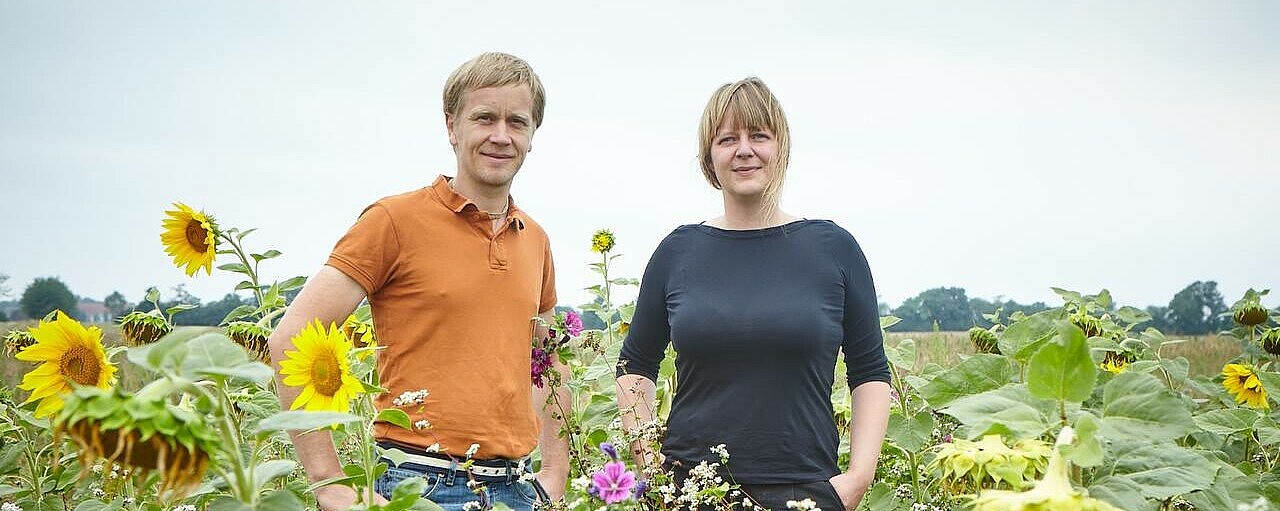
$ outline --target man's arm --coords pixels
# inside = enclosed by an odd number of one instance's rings
[[[268,340],[271,358],[276,374],[276,386],[282,408],[287,409],[301,392],[299,388],[284,385],[280,370],[280,362],[286,359],[285,351],[293,349],[292,339],[308,324],[317,320],[327,327],[331,322],[342,323],[366,296],[358,283],[335,268],[325,266],[308,281],[304,288],[291,304]],[[306,433],[289,431],[298,456],[312,482],[344,476],[329,430],[322,429]],[[356,502],[356,494],[348,486],[330,485],[316,491],[316,497],[323,511],[345,510]]]
[[[890,404],[890,388],[888,384],[880,381],[870,381],[857,386],[852,392],[851,457],[848,471],[835,476],[831,480],[847,510],[851,510],[857,507],[874,478],[876,467],[886,433]]]
[[[564,415],[572,414],[572,397],[567,385],[572,375],[568,367],[556,357],[552,357],[552,369],[558,373],[561,384],[554,388],[550,385],[532,387],[533,405],[538,416],[540,425],[539,446],[541,450],[542,466],[536,477],[553,501],[560,500],[565,492],[569,470],[569,443],[567,435],[560,435],[565,427]],[[551,324],[554,320],[554,309],[538,314],[544,322],[535,328],[535,337],[544,338],[547,332],[546,324]],[[550,401],[553,389],[556,395],[555,401]]]

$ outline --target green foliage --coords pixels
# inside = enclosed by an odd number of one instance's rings
[[[1228,309],[1214,281],[1196,281],[1175,294],[1168,306],[1168,319],[1172,332],[1194,335],[1217,331],[1227,326],[1229,322],[1223,315]]]
[[[906,299],[903,304],[893,310],[892,315],[902,320],[896,327],[896,331],[933,331],[935,323],[938,329],[948,331],[966,330],[976,324],[977,317],[972,310],[964,289],[956,287],[948,288],[940,287],[927,290],[914,297]]]
[[[103,304],[108,310],[110,315],[113,320],[129,312],[133,307],[119,291],[115,291],[103,299]]]
[[[77,298],[63,282],[55,276],[45,278],[37,278],[25,290],[20,300],[23,312],[30,318],[42,318],[51,312],[59,310],[74,318],[82,318],[77,308]]]

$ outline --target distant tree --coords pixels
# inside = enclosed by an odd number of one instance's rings
[[[40,319],[54,310],[61,310],[70,316],[79,319],[81,315],[76,307],[78,301],[76,297],[62,281],[55,277],[38,278],[26,288],[20,300],[22,310],[29,318]]]
[[[8,321],[7,315],[3,312],[5,311],[0,311],[0,322]]]
[[[0,298],[4,298],[10,294],[11,290],[6,284],[6,283],[10,277],[6,274],[0,272]]]
[[[1196,281],[1174,295],[1168,306],[1168,316],[1171,330],[1177,333],[1192,335],[1199,335],[1216,331],[1226,324],[1220,314],[1228,310],[1215,281]]]
[[[893,315],[903,320],[892,328],[897,331],[932,331],[936,322],[938,329],[949,331],[966,330],[975,325],[978,318],[970,308],[970,303],[963,288],[955,287],[948,288],[940,287],[927,290],[914,297],[905,300],[903,304],[892,311]]]
[[[1137,325],[1136,331],[1144,330],[1149,327],[1154,328],[1163,332],[1173,332],[1174,330],[1172,323],[1169,318],[1170,316],[1170,311],[1169,307],[1155,305],[1146,307],[1145,311],[1153,318],[1149,321]]]
[[[120,292],[116,291],[104,298],[103,302],[113,320],[123,315],[131,310],[133,306],[126,299]]]
[[[234,309],[246,303],[240,296],[234,293],[229,293],[220,300],[203,304],[196,308],[176,314],[174,318],[174,323],[180,325],[191,325],[216,326]],[[195,299],[197,303],[200,301]]]

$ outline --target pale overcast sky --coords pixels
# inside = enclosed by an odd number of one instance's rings
[[[263,266],[267,280],[313,273],[366,204],[455,172],[445,132],[439,91],[455,66],[486,50],[510,52],[531,62],[548,90],[546,119],[512,193],[552,236],[563,305],[587,301],[589,237],[597,228],[612,228],[621,246],[615,274],[639,277],[651,251],[673,227],[717,216],[720,196],[702,181],[695,162],[696,123],[707,98],[719,84],[753,74],[764,78],[781,100],[792,125],[793,154],[782,207],[798,216],[832,219],[854,234],[868,256],[882,300],[895,304],[931,286],[962,286],[972,296],[1058,303],[1051,285],[1093,293],[1106,286],[1122,304],[1162,304],[1192,280],[1217,280],[1229,304],[1250,287],[1280,287],[1280,7],[1280,2],[1148,1],[1144,2],[655,2],[100,2],[4,1],[0,7],[0,263],[16,295],[37,276],[59,276],[78,294],[99,299],[117,289],[136,302],[149,284],[166,290],[179,283],[208,302],[230,291],[237,280],[223,273],[189,279],[171,264],[158,239],[164,210],[178,200],[216,215],[223,226],[261,229],[247,240],[252,250],[279,249],[285,255]]]

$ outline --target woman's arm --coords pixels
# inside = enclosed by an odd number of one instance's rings
[[[839,494],[846,510],[852,510],[858,505],[874,478],[876,467],[886,433],[890,404],[890,386],[882,381],[868,381],[852,390],[852,417],[850,433],[851,447],[849,470],[834,477],[830,481]]]

